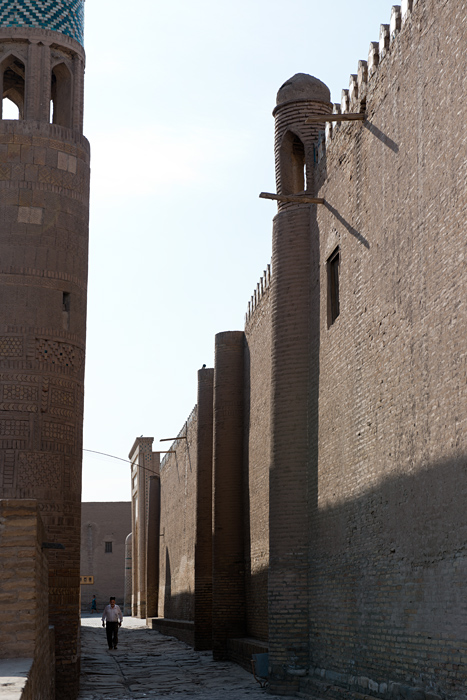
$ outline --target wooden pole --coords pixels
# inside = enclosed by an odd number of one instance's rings
[[[367,118],[365,113],[346,113],[344,114],[334,114],[314,116],[310,117],[306,119],[305,124],[312,124],[324,122],[333,122],[356,121],[363,121]]]
[[[314,198],[307,195],[284,195],[261,192],[259,196],[261,198],[274,200],[282,202],[300,203],[309,204],[324,204],[324,198]]]

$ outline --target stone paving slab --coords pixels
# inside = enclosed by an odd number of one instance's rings
[[[135,618],[125,618],[119,632],[118,650],[108,650],[105,632],[101,625],[100,617],[84,613],[81,622],[82,651],[81,666],[81,685],[78,700],[133,700],[145,698],[163,698],[167,700],[189,696],[211,700],[286,700],[293,696],[280,696],[270,694],[256,683],[253,676],[236,664],[228,662],[214,662],[210,652],[196,652],[189,646],[172,637],[168,637],[148,628],[143,620]]]

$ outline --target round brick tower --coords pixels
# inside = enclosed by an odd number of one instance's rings
[[[315,225],[317,204],[280,202],[273,226],[273,245],[272,264],[274,275],[272,290],[272,368],[270,504],[269,632],[270,684],[273,691],[284,692],[296,689],[299,676],[305,674],[308,663],[308,640],[309,590],[308,586],[310,514],[313,508],[313,461],[316,448],[317,405],[319,346],[319,239]],[[324,129],[324,124],[306,125],[307,117],[331,113],[330,92],[322,82],[308,75],[298,74],[285,83],[278,92],[275,111],[275,153],[277,192],[283,195],[307,194],[315,198],[314,171],[314,147],[320,130]]]
[[[18,107],[19,119],[0,121],[0,498],[37,498],[46,529],[49,555],[49,600],[50,622],[55,627],[56,681],[57,697],[76,697],[79,677],[80,515],[89,202],[90,148],[82,133],[84,64],[83,35],[84,0],[0,0],[0,82],[3,98],[8,98]],[[64,549],[50,548],[50,544],[63,545]]]

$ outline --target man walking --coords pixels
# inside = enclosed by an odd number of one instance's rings
[[[104,609],[102,616],[102,626],[106,628],[106,632],[109,649],[117,649],[118,641],[118,628],[122,625],[123,616],[120,607],[115,604],[115,597],[110,597],[110,603]]]

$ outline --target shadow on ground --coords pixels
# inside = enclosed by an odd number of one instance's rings
[[[189,646],[171,637],[167,637],[147,628],[144,621],[136,618],[125,618],[119,633],[118,650],[108,651],[105,632],[101,625],[100,615],[83,613],[81,623],[82,647],[81,672],[81,687],[78,700],[132,700],[138,698],[178,698],[189,695],[209,700],[258,700],[265,697],[279,700],[279,696],[271,695],[260,689],[253,676],[237,665],[229,662],[213,662],[211,652],[196,652]]]

